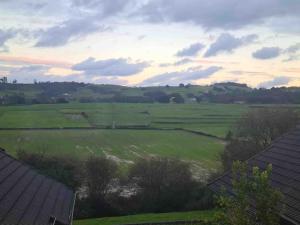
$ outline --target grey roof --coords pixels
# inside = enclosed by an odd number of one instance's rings
[[[54,220],[58,224],[62,224],[67,225],[71,224],[72,218],[73,208],[75,197],[74,192],[64,185],[40,174],[39,173],[10,156],[2,150],[0,150],[0,225],[46,225],[53,224]]]
[[[247,161],[250,167],[257,166],[262,169],[266,169],[268,164],[272,164],[272,169],[271,182],[272,186],[279,189],[284,194],[283,202],[285,206],[282,216],[294,224],[300,224],[300,127],[299,127],[276,140],[269,148],[253,157]],[[231,189],[232,185],[231,183],[232,175],[230,171],[229,171],[208,185],[213,191],[218,192],[222,186],[232,193]]]

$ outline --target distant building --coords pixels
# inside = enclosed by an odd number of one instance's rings
[[[281,216],[281,224],[286,225],[300,225],[300,126],[298,128],[275,141],[269,148],[248,160],[248,165],[252,167],[256,166],[265,170],[268,164],[272,164],[272,169],[271,182],[272,186],[280,190],[284,195],[283,199],[284,209]],[[221,187],[225,187],[228,192],[232,194],[231,190],[232,188],[232,175],[230,171],[219,178],[212,182],[209,186],[213,191],[218,192],[220,191]]]
[[[0,153],[0,224],[3,225],[55,225],[72,225],[73,210],[75,201],[75,193],[64,185],[38,173],[26,165],[5,153],[1,148]]]

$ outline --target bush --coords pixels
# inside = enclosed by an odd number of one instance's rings
[[[238,122],[235,129],[235,133],[228,135],[228,143],[224,151],[221,155],[222,162],[224,169],[229,169],[235,160],[245,160],[249,158],[268,147],[274,140],[295,127],[298,121],[298,113],[291,109],[271,108],[265,109],[260,109],[252,110],[246,113]]]
[[[18,159],[34,168],[42,174],[46,175],[58,181],[75,190],[78,190],[81,185],[82,181],[81,162],[73,157],[53,156],[48,155],[41,153],[28,153],[23,150],[18,150],[17,155]]]
[[[234,195],[229,196],[225,194],[219,197],[218,201],[222,210],[219,214],[217,220],[219,225],[259,225],[257,224],[266,225],[279,225],[280,219],[280,212],[282,208],[280,202],[282,195],[279,191],[273,188],[270,183],[270,177],[272,170],[272,168],[270,164],[265,171],[261,171],[256,167],[253,168],[252,173],[248,177],[248,165],[237,161],[233,164],[232,170],[233,174],[232,186]]]
[[[162,212],[179,211],[188,208],[190,209],[197,206],[205,207],[199,203],[203,193],[202,187],[200,184],[193,180],[189,164],[179,160],[163,158],[151,158],[149,159],[141,159],[130,169],[129,176],[131,182],[135,184],[137,192],[135,196],[139,212]]]

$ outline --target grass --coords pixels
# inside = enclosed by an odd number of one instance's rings
[[[89,127],[88,123],[83,117],[79,115],[77,116],[68,114],[65,115],[57,111],[52,110],[50,111],[42,110],[44,111],[31,111],[26,110],[22,111],[6,111],[1,115],[0,120],[1,128],[45,128],[43,127],[50,128],[73,127]]]
[[[69,128],[76,127],[97,127],[101,128],[109,126],[142,126],[156,128],[182,128],[204,132],[221,137],[224,137],[228,131],[233,125],[248,108],[248,106],[242,105],[206,104],[131,104],[127,103],[111,104],[106,103],[100,104],[87,104],[73,103],[71,104],[37,105],[25,106],[18,106],[0,107],[0,128],[58,128],[65,127]]]
[[[216,169],[219,165],[218,158],[218,154],[223,148],[223,143],[216,139],[198,135],[182,131],[131,130],[65,130],[17,131],[0,131],[0,146],[15,154],[18,149],[23,149],[27,151],[69,155],[80,157],[86,157],[91,154],[100,155],[106,155],[120,162],[129,163],[139,157],[144,157],[154,155],[179,158],[185,160],[196,162],[202,167],[210,169]]]
[[[67,104],[32,105],[24,106],[0,106],[0,129],[0,146],[13,154],[19,149],[35,152],[45,152],[51,154],[58,154],[73,155],[79,157],[85,157],[92,154],[109,156],[120,162],[129,164],[137,158],[155,155],[180,158],[180,159],[192,161],[202,168],[214,169],[219,166],[218,154],[225,147],[220,140],[177,130],[146,130],[146,128],[158,129],[182,128],[193,131],[199,131],[223,138],[241,116],[245,112],[250,108],[261,107],[261,105],[215,104],[136,104],[122,103],[114,104],[105,103],[93,104],[72,103]],[[60,129],[52,130],[18,130],[18,128],[86,128],[82,130],[64,130]],[[144,126],[145,130],[127,129],[99,129],[116,126]],[[5,130],[5,128],[14,128],[17,130]],[[88,128],[99,128],[94,130]],[[262,107],[269,107],[267,104]]]
[[[94,219],[76,220],[72,223],[75,225],[117,225],[134,223],[157,222],[177,221],[194,220],[211,220],[215,213],[214,209],[210,211],[199,211],[183,212],[171,213],[149,214],[143,214],[127,216],[115,217],[109,217]]]

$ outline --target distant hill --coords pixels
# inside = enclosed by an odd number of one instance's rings
[[[296,104],[300,104],[300,88],[295,87],[291,88],[254,89],[246,85],[232,82],[223,83],[219,83],[207,86],[190,85],[168,86],[138,87],[131,87],[115,85],[106,85],[90,84],[71,82],[45,82],[43,83],[28,84],[6,83],[0,83],[0,104],[5,105],[28,104],[46,104],[57,103],[80,102],[84,103],[91,102],[107,102],[142,103],[197,103],[201,102],[224,103],[253,103],[286,104],[284,103]]]

